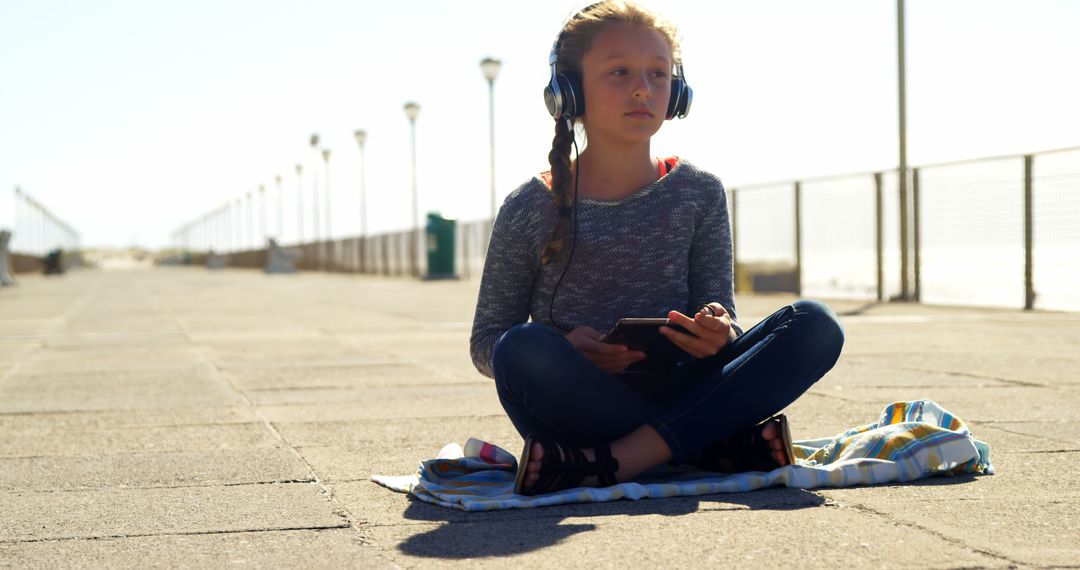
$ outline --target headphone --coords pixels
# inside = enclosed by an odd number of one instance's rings
[[[585,102],[581,79],[572,71],[559,73],[557,67],[558,51],[561,46],[563,31],[560,31],[552,47],[549,57],[551,72],[549,83],[544,89],[544,99],[549,113],[556,120],[571,120],[582,115],[585,111]],[[671,91],[665,118],[669,120],[675,118],[686,118],[693,100],[693,90],[687,85],[681,62],[677,63],[672,74]],[[578,11],[567,20],[567,24],[578,18],[582,13],[598,4],[592,4]]]
[[[574,72],[559,73],[557,67],[558,53],[566,26],[598,3],[593,3],[584,8],[577,10],[564,24],[553,44],[549,57],[551,74],[548,85],[544,89],[544,99],[549,113],[555,121],[565,120],[569,131],[573,134],[573,120],[585,113],[585,102],[581,79]],[[677,117],[681,119],[687,117],[693,98],[693,92],[686,82],[681,63],[677,63],[674,67],[669,100],[665,118],[669,120]],[[572,261],[577,235],[577,193],[580,168],[576,168],[575,173],[574,198],[570,208],[559,207],[559,215],[572,218],[573,236],[567,262],[559,279],[552,293],[549,305],[549,321],[554,327],[553,309],[556,293]],[[579,155],[575,136],[572,144]]]

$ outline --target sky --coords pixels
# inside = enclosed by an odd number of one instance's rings
[[[534,174],[546,169],[554,125],[541,100],[551,42],[577,2],[504,0],[340,1],[247,0],[170,2],[142,0],[0,0],[0,227],[13,227],[16,185],[80,232],[82,246],[167,247],[178,227],[264,185],[271,201],[270,232],[275,233],[276,175],[283,176],[284,241],[297,237],[296,194],[301,188],[309,236],[313,175],[318,174],[319,202],[325,199],[326,172],[307,141],[313,131],[330,152],[331,234],[355,237],[360,231],[360,153],[352,132],[362,128],[368,132],[364,162],[368,234],[402,230],[412,226],[411,128],[402,108],[407,100],[421,104],[416,126],[416,184],[420,214],[435,212],[464,221],[490,216],[489,91],[478,62],[489,55],[504,63],[494,86],[497,202]],[[679,25],[687,80],[695,91],[690,117],[666,123],[653,140],[653,154],[682,156],[719,175],[727,186],[897,167],[898,160],[896,0],[656,0],[646,3]],[[908,157],[918,164],[1080,145],[1080,76],[1074,69],[1080,58],[1080,2],[1072,0],[907,0]]]

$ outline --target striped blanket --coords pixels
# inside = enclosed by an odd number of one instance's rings
[[[952,475],[964,473],[992,474],[989,445],[973,438],[965,423],[929,399],[892,403],[884,409],[878,421],[847,430],[834,437],[794,442],[796,463],[767,472],[723,474],[663,466],[647,472],[633,481],[603,488],[577,488],[530,497],[513,494],[517,463],[514,455],[490,443],[470,438],[464,447],[454,444],[446,445],[436,458],[422,461],[415,476],[372,476],[374,482],[432,504],[468,511],[481,511],[587,502],[700,495],[713,493],[742,492],[774,486],[783,486],[807,489],[910,481],[936,475]]]

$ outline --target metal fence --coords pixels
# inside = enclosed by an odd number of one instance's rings
[[[912,168],[908,175],[910,192],[902,198],[897,171],[870,172],[731,188],[728,193],[735,239],[736,281],[738,290],[784,289],[804,296],[910,300],[930,303],[1080,310],[1080,165],[1080,147],[1038,153],[935,164]]]
[[[930,303],[1080,310],[1080,149],[1076,148],[920,166],[909,170],[908,191],[902,198],[897,171],[867,172],[728,188],[728,201],[733,226],[736,292],[790,291],[806,297],[920,301]],[[398,276],[426,275],[428,245],[423,235],[405,231],[296,246],[299,268]],[[490,219],[458,223],[455,234],[455,271],[460,278],[475,279],[481,275],[491,229]]]

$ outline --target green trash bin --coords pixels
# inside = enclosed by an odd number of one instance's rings
[[[426,233],[428,272],[424,279],[451,279],[456,278],[454,266],[455,262],[455,240],[456,220],[444,218],[438,213],[429,213],[427,217]]]

